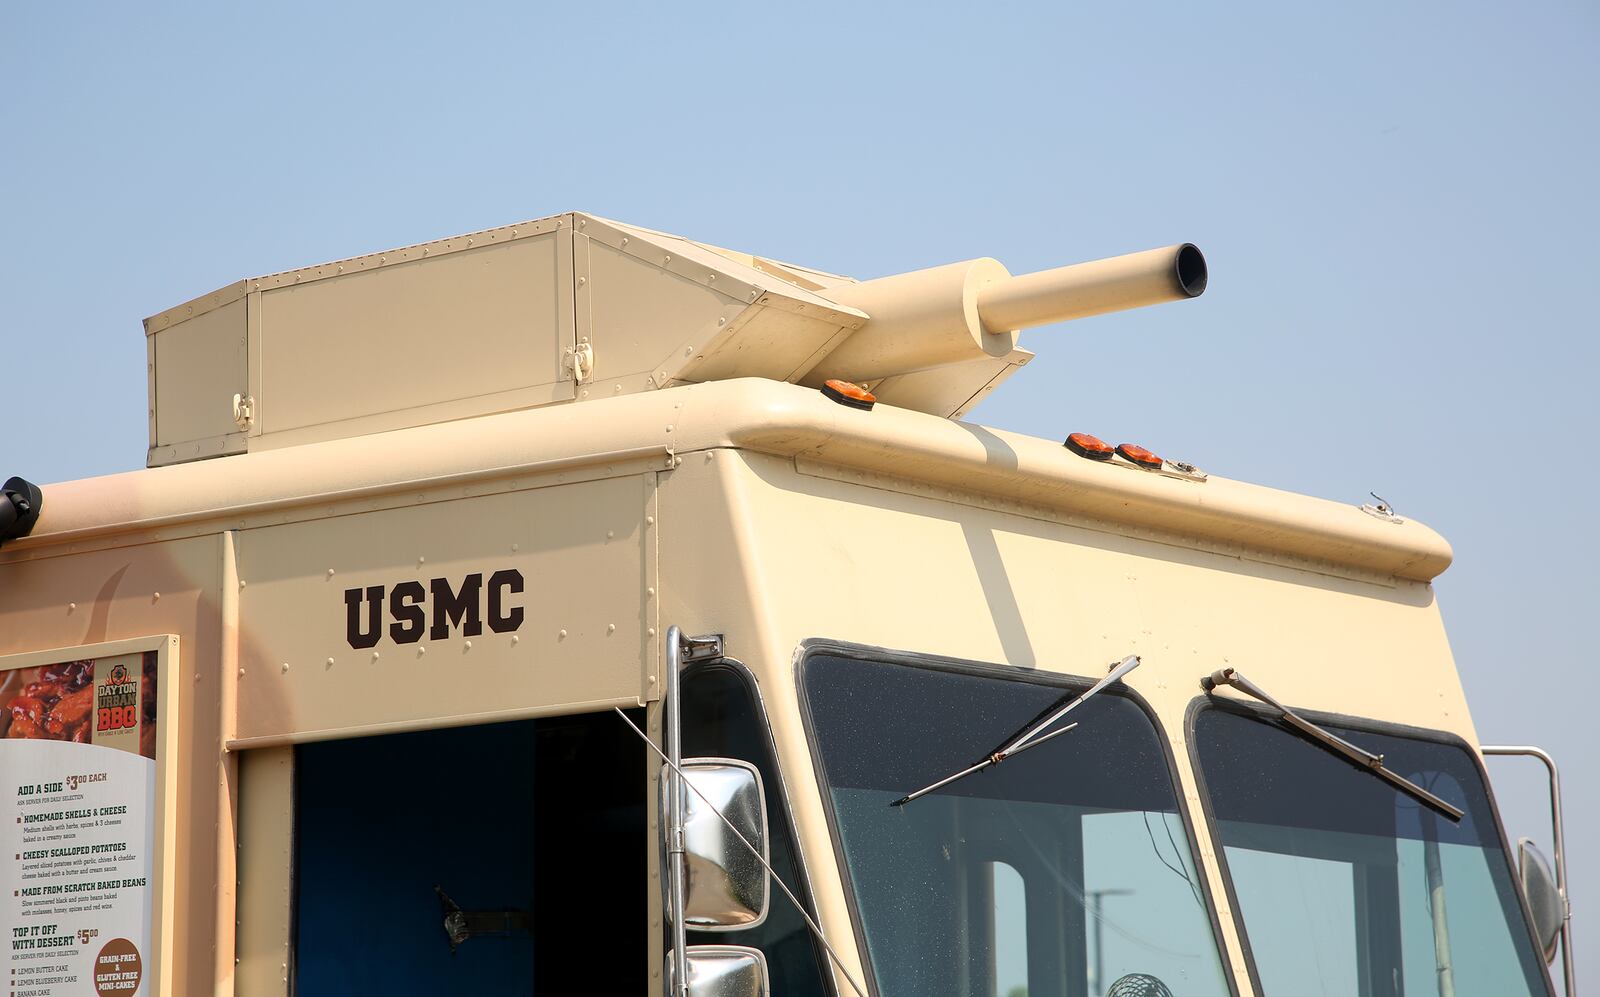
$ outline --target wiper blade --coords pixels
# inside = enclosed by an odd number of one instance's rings
[[[1231,667],[1216,671],[1201,680],[1204,691],[1211,692],[1218,686],[1231,686],[1277,710],[1283,721],[1305,735],[1316,744],[1345,758],[1389,783],[1396,788],[1458,824],[1465,812],[1420,786],[1385,767],[1383,756],[1369,752],[1341,738],[1322,727],[1298,715]]]
[[[1140,664],[1140,657],[1132,655],[1115,664],[1107,676],[1081,694],[1072,697],[1062,705],[1048,708],[1041,717],[1029,722],[1019,733],[1013,735],[977,763],[892,802],[890,806],[899,807],[947,786],[967,776],[984,770],[1028,749],[1075,728],[1078,724],[1074,723],[1042,736],[1037,735],[1087,700],[1124,676]]]

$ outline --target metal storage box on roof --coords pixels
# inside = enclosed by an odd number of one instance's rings
[[[845,280],[575,213],[568,214],[243,281],[146,319],[150,366],[150,466],[384,431],[505,411],[735,376],[800,377],[866,318],[858,311],[832,303],[815,289]]]

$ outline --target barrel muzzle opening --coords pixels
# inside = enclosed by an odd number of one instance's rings
[[[1183,243],[1176,254],[1176,276],[1179,287],[1189,297],[1199,297],[1206,289],[1208,278],[1208,270],[1205,258],[1197,246],[1191,243]]]

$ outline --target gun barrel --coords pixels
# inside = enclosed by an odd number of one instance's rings
[[[1205,291],[1208,273],[1204,256],[1194,244],[1182,244],[996,280],[978,290],[977,307],[984,329],[995,334],[1158,303],[1200,296]]]

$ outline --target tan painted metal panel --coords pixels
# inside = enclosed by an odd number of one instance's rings
[[[246,358],[245,300],[237,300],[153,334],[155,434],[150,443],[153,448],[210,440],[239,432],[233,416],[232,396],[249,392]]]
[[[748,302],[735,299],[706,282],[698,282],[581,235],[575,244],[579,257],[586,257],[588,281],[579,291],[580,299],[588,293],[591,336],[595,351],[595,380],[603,384],[608,380],[637,374],[654,375],[674,343],[662,342],[662,328],[691,334],[696,330],[715,330],[719,319],[743,310]]]
[[[218,537],[211,536],[0,564],[0,655],[144,638],[154,634],[175,634],[182,646],[176,709],[165,714],[173,719],[170,786],[163,800],[175,830],[169,846],[182,860],[171,864],[172,920],[173,957],[164,976],[174,994],[210,992],[213,969],[217,772],[221,762],[217,671],[222,634],[217,606],[222,559]]]
[[[327,279],[263,290],[260,294],[263,396],[259,416],[266,435],[395,411],[510,392],[528,395],[523,405],[572,397],[561,367],[563,348],[571,346],[570,331],[561,329],[556,245],[566,232],[551,233]],[[496,407],[518,407],[505,400]]]
[[[1149,701],[1173,745],[1181,792],[1195,821],[1202,813],[1185,741],[1185,712],[1199,695],[1201,674],[1234,664],[1294,705],[1449,731],[1477,743],[1430,586],[1378,576],[1346,577],[1094,528],[1034,510],[1028,514],[991,509],[879,478],[860,481],[798,474],[790,460],[724,450],[691,455],[662,482],[662,505],[669,523],[663,548],[664,617],[692,632],[723,632],[729,651],[755,670],[768,708],[823,925],[847,962],[860,967],[843,888],[800,714],[793,662],[803,640],[819,637],[1095,678],[1129,652],[1145,658],[1128,683]],[[1219,913],[1228,961],[1244,994],[1251,992],[1212,844],[1202,829],[1200,854]]]
[[[629,476],[247,530],[239,534],[240,618],[238,745],[243,746],[585,711],[616,704],[636,705],[654,692],[655,669],[653,474]],[[433,579],[444,579],[454,594],[474,575],[481,577],[473,608],[482,631],[470,637],[443,615]],[[354,648],[348,639],[346,591],[356,592],[358,630],[373,634],[365,592],[381,586],[376,644]],[[498,592],[501,619],[520,618],[495,632],[489,594],[497,571],[519,572],[523,592],[504,582]],[[423,604],[423,636],[409,644],[399,619],[415,603]],[[425,598],[395,602],[397,584],[418,582]]]
[[[292,747],[258,749],[242,753],[239,765],[240,784],[239,817],[240,821],[237,942],[235,992],[241,997],[285,997],[289,992],[290,947],[292,934],[293,898],[294,755]]]
[[[880,402],[951,419],[961,418],[1015,372],[1032,360],[1035,354],[1019,347],[1003,358],[989,358],[891,376],[868,385]]]

